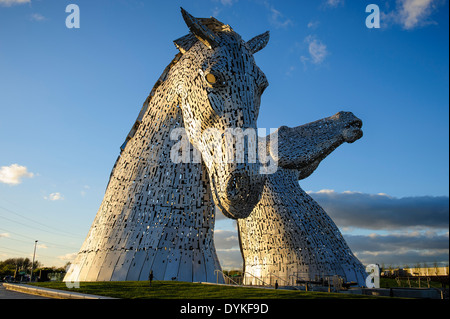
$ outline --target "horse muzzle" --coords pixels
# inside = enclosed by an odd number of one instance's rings
[[[265,183],[266,175],[259,173],[260,164],[244,164],[243,167],[236,168],[228,171],[223,179],[212,176],[212,191],[215,202],[225,216],[234,219],[239,219],[248,217],[260,199]],[[223,180],[223,183],[217,184],[218,180]]]

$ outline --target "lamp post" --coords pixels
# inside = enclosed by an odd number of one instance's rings
[[[33,272],[35,257],[36,247],[38,240],[35,240],[34,250],[32,263],[31,272],[30,279],[30,283],[32,280]]]

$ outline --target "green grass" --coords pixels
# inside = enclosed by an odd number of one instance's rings
[[[36,286],[55,289],[66,290],[82,293],[128,299],[372,299],[381,297],[376,297],[352,294],[316,292],[309,292],[292,290],[252,288],[202,284],[173,281],[154,281],[151,288],[147,281],[125,281],[123,282],[80,282],[80,288],[67,288],[65,282],[54,282],[32,283]]]

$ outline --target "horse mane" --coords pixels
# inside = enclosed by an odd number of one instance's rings
[[[180,51],[173,59],[165,69],[153,87],[150,93],[146,99],[135,122],[127,136],[124,142],[120,147],[121,151],[123,151],[127,143],[135,134],[138,128],[142,121],[143,116],[147,111],[150,104],[151,100],[155,93],[157,89],[166,79],[169,72],[174,65],[180,60],[181,56],[185,53],[195,44],[199,41],[191,31],[190,33],[184,36],[173,41],[177,49]],[[197,18],[201,23],[212,31],[216,33],[225,32],[232,32],[233,30],[230,26],[219,21],[213,17],[208,18]]]
[[[182,53],[178,53],[164,70],[159,78],[154,85],[148,96],[143,104],[143,105],[135,122],[127,136],[124,142],[120,148],[122,152],[129,140],[133,138],[138,129],[138,128],[142,121],[143,117],[146,113],[150,104],[151,100],[153,97],[157,89],[166,79],[169,72],[174,65],[178,62],[182,55]]]

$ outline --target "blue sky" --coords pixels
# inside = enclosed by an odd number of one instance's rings
[[[34,239],[39,239],[38,260],[47,265],[61,265],[70,260],[82,244],[99,206],[119,148],[156,80],[177,52],[172,41],[189,32],[180,15],[180,5],[197,17],[213,16],[228,24],[246,40],[270,29],[271,37],[268,46],[255,55],[256,62],[266,75],[270,85],[263,95],[258,126],[269,129],[283,125],[296,126],[330,116],[341,110],[350,111],[363,120],[364,137],[355,143],[342,146],[322,162],[314,174],[299,184],[327,210],[343,231],[350,245],[363,262],[391,263],[448,262],[449,108],[449,8],[446,0],[408,0],[374,1],[327,0],[311,1],[238,0],[151,1],[122,0],[0,0],[0,191],[0,259],[32,255]],[[234,224],[220,217],[217,222],[216,243],[224,267],[234,267],[240,263]],[[365,24],[367,4],[377,4],[381,12],[381,29],[368,29]],[[68,29],[65,24],[67,4],[76,3],[80,9],[80,29]],[[345,205],[348,201],[360,204],[369,214],[354,212]],[[359,244],[370,241],[370,251]],[[409,223],[397,222],[400,215]],[[343,213],[351,211],[353,219]]]

